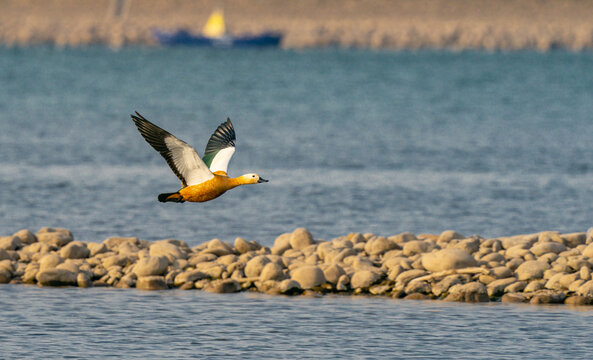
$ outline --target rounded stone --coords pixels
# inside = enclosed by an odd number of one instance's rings
[[[22,244],[19,238],[15,236],[3,236],[1,237],[0,238],[0,249],[9,250],[16,250],[22,247]]]
[[[566,246],[564,244],[556,242],[545,242],[543,243],[537,243],[532,246],[530,250],[534,255],[538,257],[548,253],[552,253],[557,254],[566,250]]]
[[[518,281],[517,280],[517,279],[513,277],[509,277],[511,278],[501,279],[495,280],[488,284],[487,289],[488,294],[490,297],[499,296],[503,294],[506,287]]]
[[[581,279],[586,281],[591,280],[591,271],[589,267],[587,266],[582,266],[580,269],[579,274]]]
[[[205,291],[216,293],[233,293],[241,291],[241,286],[236,280],[232,279],[226,279],[224,280],[216,280],[211,282],[204,287]]]
[[[78,286],[77,274],[71,271],[64,269],[58,269],[52,268],[39,271],[36,276],[36,279],[39,285],[46,286]]]
[[[276,238],[273,246],[271,249],[271,253],[275,255],[281,255],[287,250],[291,248],[290,239],[291,241],[292,234],[290,233],[286,233],[282,234]]]
[[[139,250],[138,246],[130,243],[123,243],[118,246],[117,249],[118,254],[124,255],[131,254],[138,254]]]
[[[326,282],[326,280],[323,271],[317,266],[308,265],[304,265],[296,269],[291,272],[291,279],[297,281],[303,289],[310,289],[314,287],[318,286]]]
[[[138,278],[136,284],[136,288],[142,290],[164,290],[169,288],[166,282],[165,277],[161,276],[142,276]]]
[[[174,281],[174,286],[180,286],[187,283],[192,283],[192,284],[196,281],[205,279],[209,278],[207,274],[199,270],[189,270],[191,271],[182,272],[175,276]]]
[[[376,238],[370,243],[369,250],[369,255],[379,255],[384,253],[390,250],[400,248],[395,242],[384,237],[381,236]]]
[[[165,240],[161,240],[153,243],[149,249],[149,256],[165,256],[169,261],[169,263],[173,263],[176,259],[187,259],[187,254],[183,251],[176,245]]]
[[[39,229],[39,231],[36,236],[39,242],[44,242],[59,247],[63,246],[72,241],[73,241],[73,237],[72,233],[68,230],[63,228],[46,228]]]
[[[251,244],[244,239],[240,237],[236,237],[234,245],[235,249],[239,254],[243,254],[253,250]]]
[[[403,286],[407,285],[410,281],[416,278],[426,275],[427,273],[426,271],[419,269],[414,269],[406,271],[405,271],[399,274],[396,278],[396,284],[399,286]]]
[[[366,289],[368,288],[380,280],[380,275],[376,273],[369,270],[360,270],[355,272],[352,276],[350,283],[353,289]]]
[[[589,258],[593,258],[593,242],[592,242],[583,250],[582,254],[587,257]]]
[[[303,228],[297,228],[292,232],[290,239],[290,246],[294,249],[298,250],[302,250],[311,245],[314,244],[313,236],[311,234],[307,229]]]
[[[460,249],[451,248],[437,251],[431,253],[423,254],[422,259],[422,266],[427,270],[433,272],[477,266],[476,260],[469,254],[465,251]]]
[[[208,244],[207,248],[205,252],[211,253],[217,256],[222,256],[230,254],[232,254],[232,246],[229,244],[220,240],[220,239],[215,238],[208,242]]]
[[[580,286],[576,291],[577,295],[593,297],[593,280],[589,280]]]
[[[90,276],[85,272],[79,272],[77,276],[77,283],[78,287],[85,288],[91,287],[92,283]]]
[[[134,237],[112,237],[105,239],[102,244],[106,246],[108,249],[116,251],[119,247],[120,246],[126,243],[129,244],[137,246],[139,242],[138,238]]]
[[[289,295],[292,294],[299,293],[303,290],[302,289],[300,285],[297,281],[290,279],[286,279],[282,281],[281,281],[278,286],[280,293]]]
[[[456,285],[452,286],[449,290],[449,295],[445,299],[445,301],[477,302],[488,302],[489,300],[486,287],[482,284],[478,282],[471,282],[466,284],[460,285]]]
[[[268,258],[262,255],[260,255],[253,258],[248,261],[245,267],[244,272],[247,277],[259,277],[265,265],[269,263],[270,261]]]
[[[32,232],[27,229],[22,229],[13,234],[13,236],[18,237],[22,244],[24,244],[28,245],[37,242],[37,238],[36,237]]]
[[[163,275],[166,271],[169,264],[168,259],[164,256],[148,256],[139,260],[134,267],[134,273],[138,276]]]
[[[527,301],[527,299],[523,294],[519,293],[507,293],[502,296],[501,301],[501,302],[512,303],[522,303]]]
[[[328,282],[333,284],[337,284],[340,277],[345,274],[344,270],[341,266],[336,264],[332,264],[323,270],[325,278]]]
[[[106,269],[108,269],[113,266],[117,266],[124,267],[128,265],[133,263],[136,259],[136,257],[131,255],[110,255],[112,256],[107,256],[101,259],[102,266]]]
[[[276,263],[272,262],[270,262],[265,265],[260,274],[260,281],[274,280],[279,281],[284,279],[285,275],[281,266]]]
[[[478,251],[480,246],[480,238],[476,237],[473,237],[465,239],[459,240],[460,241],[451,247],[463,250],[469,253],[470,254],[472,254]]]
[[[11,259],[11,255],[5,250],[4,249],[0,249],[0,261],[5,260],[9,260]]]
[[[412,256],[418,254],[420,254],[426,252],[430,249],[430,246],[428,242],[421,240],[413,240],[405,243],[403,247],[403,254],[406,256]]]
[[[495,262],[502,263],[506,262],[506,258],[502,255],[496,252],[493,252],[482,257],[480,260],[488,262]]]
[[[43,270],[55,268],[58,265],[63,262],[63,258],[59,255],[55,253],[51,253],[46,255],[45,255],[39,260],[40,270]]]
[[[513,276],[513,272],[508,267],[504,266],[498,266],[489,271],[494,277],[498,279],[502,279],[507,278]]]
[[[437,283],[432,286],[432,293],[437,296],[440,296],[445,293],[453,286],[458,284],[462,284],[466,282],[465,276],[458,274],[454,274],[445,277],[444,279]]]
[[[75,259],[88,258],[90,254],[90,251],[85,244],[79,241],[74,241],[69,243],[60,249],[59,253],[62,258],[67,259]]]
[[[550,268],[549,263],[533,260],[531,261],[526,261],[523,263],[515,270],[518,280],[526,280],[539,279],[543,278],[544,271]]]
[[[586,233],[569,233],[567,234],[563,234],[560,236],[564,239],[564,243],[570,247],[573,248],[583,244],[585,244],[586,238]]]
[[[437,241],[437,242],[441,243],[442,242],[447,243],[451,241],[452,240],[460,239],[464,239],[465,237],[463,235],[452,230],[447,230],[443,232],[442,232],[439,237]]]
[[[408,283],[408,285],[404,288],[405,293],[409,294],[416,293],[422,293],[426,294],[431,292],[431,286],[425,281],[412,281]]]
[[[104,244],[100,243],[92,242],[87,242],[86,245],[90,252],[88,257],[93,257],[99,254],[101,254],[107,252],[107,248]]]
[[[578,306],[585,305],[589,305],[593,304],[593,297],[588,296],[574,295],[573,296],[567,297],[564,302],[565,304],[569,305]]]

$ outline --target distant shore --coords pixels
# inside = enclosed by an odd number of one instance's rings
[[[532,304],[564,303],[574,305],[593,305],[593,238],[591,232],[563,234],[549,231],[539,233],[487,239],[477,236],[467,237],[451,230],[438,234],[421,234],[403,233],[387,237],[371,234],[351,233],[329,241],[317,240],[304,227],[279,235],[271,248],[237,237],[233,244],[217,239],[192,247],[180,240],[163,240],[151,242],[132,237],[111,237],[100,243],[75,241],[71,232],[62,228],[42,228],[35,234],[25,229],[8,236],[0,237],[0,283],[59,286],[137,288],[141,290],[196,289],[219,293],[253,291],[271,294],[298,295],[320,295],[332,293],[347,295],[365,294],[417,300],[432,299],[466,302],[528,302]]]
[[[573,0],[552,0],[548,1],[528,0],[481,1],[469,0],[305,0],[294,1],[274,0],[202,0],[159,1],[155,0],[130,1],[102,0],[0,0],[0,44],[11,46],[38,44],[52,44],[58,46],[74,46],[92,44],[103,44],[115,47],[130,45],[156,45],[150,33],[151,28],[171,29],[184,28],[196,32],[200,31],[211,11],[217,7],[223,6],[228,29],[233,34],[257,33],[265,31],[277,31],[285,34],[281,45],[286,48],[299,48],[332,46],[366,48],[410,49],[429,48],[507,50],[534,49],[542,51],[558,48],[573,50],[593,49],[593,2]]]

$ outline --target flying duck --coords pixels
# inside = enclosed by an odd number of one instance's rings
[[[181,180],[182,187],[179,191],[172,193],[163,193],[157,196],[160,202],[205,202],[216,198],[232,188],[242,185],[269,182],[253,172],[236,178],[230,178],[227,174],[227,169],[229,162],[235,151],[235,132],[230,119],[219,125],[215,132],[211,135],[202,158],[198,154],[194,148],[163,129],[154,125],[137,112],[131,116],[140,133],[148,143],[161,154],[177,177]]]

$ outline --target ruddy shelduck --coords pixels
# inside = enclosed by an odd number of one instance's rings
[[[193,147],[166,131],[150,122],[137,112],[131,116],[140,133],[148,143],[161,154],[177,177],[181,180],[182,187],[179,191],[172,193],[165,193],[158,195],[158,201],[163,202],[205,202],[216,198],[232,188],[242,185],[269,182],[253,172],[236,178],[230,178],[227,174],[228,164],[235,151],[235,132],[230,119],[219,125],[208,141],[203,158],[201,158]]]

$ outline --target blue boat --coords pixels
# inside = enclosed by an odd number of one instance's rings
[[[194,34],[184,29],[180,29],[175,31],[165,31],[158,29],[151,29],[153,35],[160,44],[168,46],[180,45],[189,46],[200,46],[225,48],[236,47],[255,47],[278,46],[282,38],[281,34],[273,32],[267,32],[255,35],[250,35],[234,36],[227,34],[223,15],[221,10],[216,10],[210,16],[201,34]]]
[[[219,37],[210,37],[193,34],[183,29],[171,32],[164,31],[157,29],[152,29],[152,33],[156,40],[162,45],[172,46],[173,45],[198,46],[205,46],[226,48],[227,47],[253,47],[278,46],[283,35],[270,32],[252,36],[234,36],[226,35]]]

